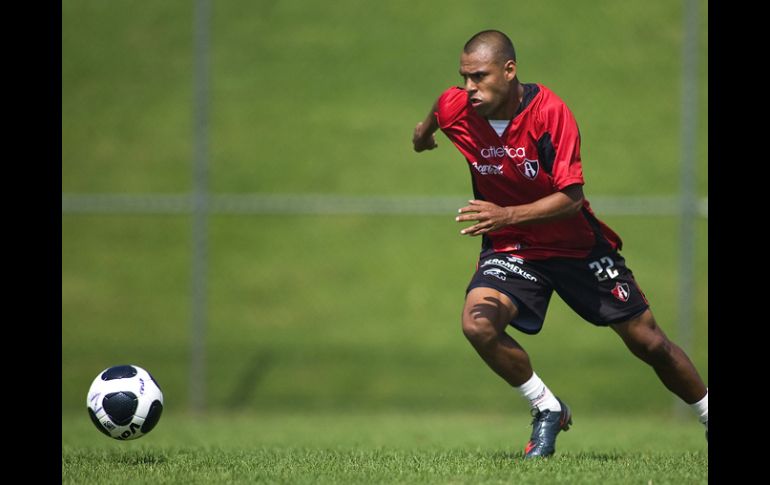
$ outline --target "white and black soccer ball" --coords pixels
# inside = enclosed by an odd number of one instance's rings
[[[87,407],[90,418],[99,431],[112,438],[120,440],[132,440],[143,436],[148,433],[157,425],[163,410],[163,395],[159,385],[145,369],[135,365],[119,365],[103,370],[93,381],[87,395]]]

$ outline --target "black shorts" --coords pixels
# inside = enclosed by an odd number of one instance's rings
[[[526,334],[536,334],[541,330],[552,293],[556,291],[566,304],[585,320],[595,325],[604,326],[629,320],[645,311],[649,305],[644,295],[636,283],[631,270],[625,266],[625,259],[615,251],[585,259],[565,258],[553,258],[545,260],[527,260],[505,253],[481,254],[477,269],[465,293],[477,287],[490,287],[508,295],[519,310],[519,315],[509,324]]]

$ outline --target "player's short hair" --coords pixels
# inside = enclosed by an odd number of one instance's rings
[[[512,42],[506,34],[497,30],[485,30],[476,34],[467,41],[462,52],[469,54],[478,50],[484,47],[491,49],[497,61],[501,63],[505,63],[509,60],[516,62],[516,53]]]

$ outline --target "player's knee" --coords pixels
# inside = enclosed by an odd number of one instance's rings
[[[497,337],[497,331],[492,321],[485,316],[476,314],[476,315],[464,311],[462,321],[462,329],[465,336],[471,343],[477,346],[482,346],[491,342]]]
[[[656,323],[652,313],[648,310],[638,317],[615,329],[622,337],[628,347],[637,357],[650,364],[660,363],[672,358],[675,346],[668,338],[661,328]]]
[[[642,340],[637,341],[632,349],[641,359],[649,363],[660,362],[669,359],[672,353],[672,344],[665,335],[657,333]]]

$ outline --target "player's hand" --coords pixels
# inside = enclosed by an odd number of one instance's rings
[[[475,236],[482,235],[499,229],[511,224],[513,208],[501,207],[491,202],[479,200],[470,200],[469,205],[461,208],[457,211],[461,214],[454,219],[458,222],[473,221],[477,221],[477,223],[460,231],[464,235]]]
[[[413,136],[413,143],[415,152],[420,152],[426,150],[431,150],[437,147],[437,144],[435,140],[435,136],[432,132],[428,135],[426,134],[423,126],[424,124],[423,122],[419,122],[416,126]]]

